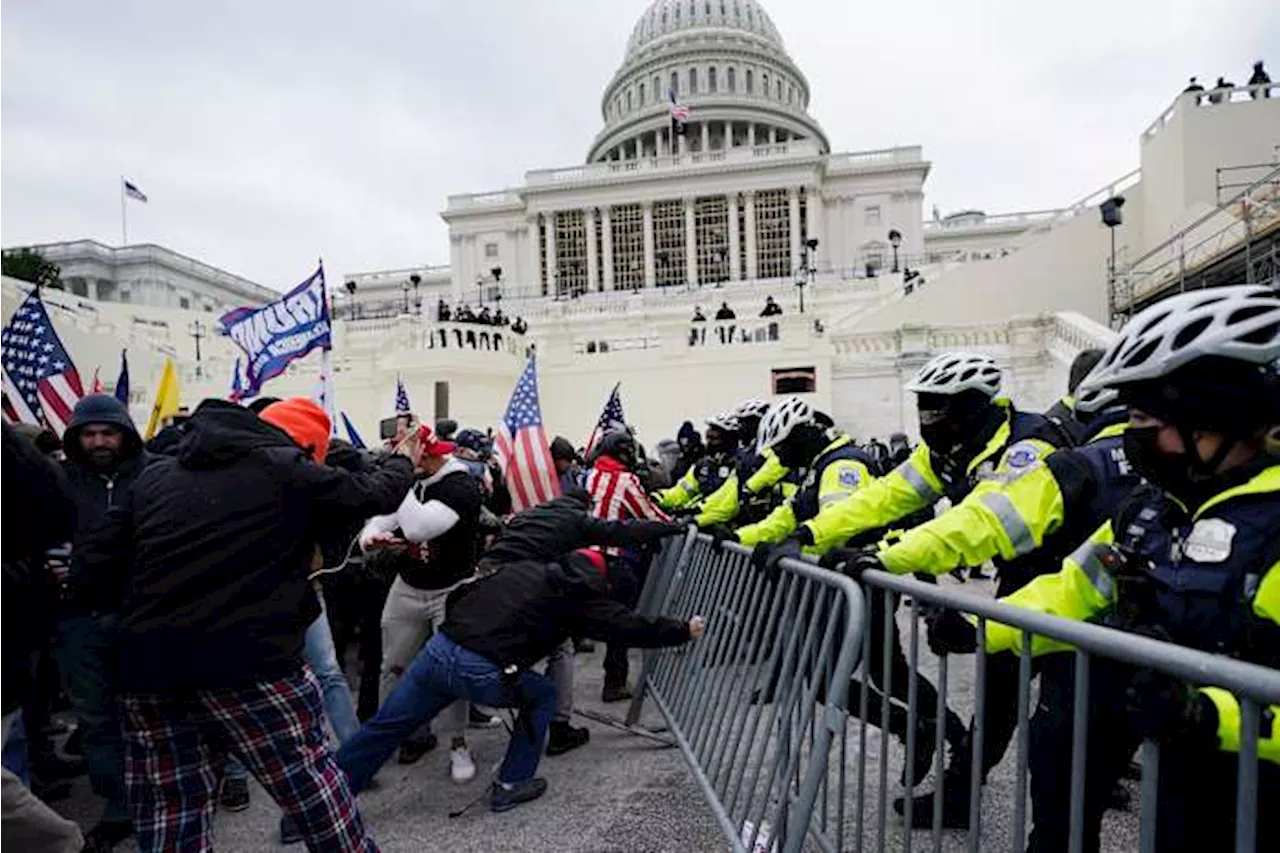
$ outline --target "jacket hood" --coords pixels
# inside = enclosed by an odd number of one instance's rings
[[[465,473],[471,476],[471,472],[467,464],[455,457],[449,456],[443,465],[437,472],[418,481],[421,485],[431,485],[437,483],[449,474],[457,472]]]
[[[64,452],[68,460],[80,466],[88,465],[79,442],[79,432],[83,427],[93,424],[105,424],[114,426],[122,430],[125,436],[124,460],[131,460],[142,452],[143,442],[129,414],[127,407],[111,394],[91,394],[81,399],[74,408],[71,421],[64,433],[63,440]]]
[[[630,472],[631,469],[625,464],[611,456],[602,453],[593,463],[593,468],[603,471],[613,473],[617,473]]]
[[[292,450],[301,458],[307,455],[284,431],[264,421],[249,409],[226,401],[211,399],[201,403],[187,423],[187,430],[176,455],[183,467],[194,469],[224,467],[242,458],[250,451],[269,448],[280,448]]]

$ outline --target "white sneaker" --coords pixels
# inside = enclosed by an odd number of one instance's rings
[[[464,784],[475,778],[476,770],[469,748],[463,745],[462,747],[455,747],[450,750],[450,772],[452,780],[459,784]]]

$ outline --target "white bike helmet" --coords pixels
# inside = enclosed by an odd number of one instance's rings
[[[714,427],[727,432],[737,432],[740,425],[737,415],[731,412],[722,412],[707,418],[705,422],[708,427]]]
[[[1094,414],[1114,405],[1119,395],[1114,388],[1103,387],[1096,389],[1089,389],[1085,391],[1077,391],[1075,398],[1075,411],[1086,414]]]
[[[905,387],[910,392],[946,395],[954,395],[969,390],[977,390],[992,398],[1000,389],[1002,375],[993,358],[984,354],[964,352],[940,354],[921,367],[915,378]]]
[[[1084,394],[1095,390],[1162,378],[1198,358],[1216,356],[1264,366],[1280,358],[1280,294],[1266,287],[1245,285],[1213,288],[1169,297],[1143,310],[1125,325],[1093,371],[1082,381],[1079,391]]]
[[[740,404],[737,408],[734,413],[739,419],[752,418],[762,418],[766,415],[770,408],[770,404],[765,400],[757,398],[752,398]]]
[[[776,446],[789,437],[797,427],[816,423],[814,411],[808,403],[796,397],[786,397],[771,408],[761,422],[758,433],[758,444],[761,451]]]

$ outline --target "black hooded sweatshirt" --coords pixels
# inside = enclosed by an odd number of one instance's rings
[[[257,417],[252,411],[223,401],[207,400],[195,411],[176,455],[155,458],[81,549],[91,599],[123,594],[119,630],[119,688],[126,692],[170,692],[188,689],[238,687],[298,672],[305,630],[321,611],[307,576],[315,547],[326,531],[364,517],[395,511],[412,484],[412,466],[406,458],[392,455],[366,473],[353,473],[312,463],[287,434]]]

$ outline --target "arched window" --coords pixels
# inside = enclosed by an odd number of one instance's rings
[[[782,101],[782,82],[780,78],[775,81],[775,96],[777,100]]]
[[[632,95],[632,91],[628,89],[625,96],[626,107],[626,111],[629,113],[632,109],[632,103],[633,99]]]
[[[662,97],[660,81],[660,76],[654,75],[652,82],[652,91],[655,102],[658,102]]]
[[[696,68],[689,68],[689,86],[688,88],[690,95],[698,93],[698,77]]]
[[[752,69],[747,69],[745,72],[745,90],[747,94],[753,94],[753,73]]]
[[[736,73],[735,68],[731,67],[727,69],[727,90],[731,93],[736,92]]]
[[[794,90],[793,86],[789,84],[787,88],[787,101],[789,104],[794,103]]]
[[[762,95],[767,98],[769,94],[769,77],[768,73],[762,72],[761,77],[761,83]]]
[[[708,91],[713,93],[717,92],[718,84],[717,71],[716,67],[713,66],[708,69]]]
[[[638,84],[638,102],[640,107],[644,106],[646,102],[646,86],[643,82]]]

